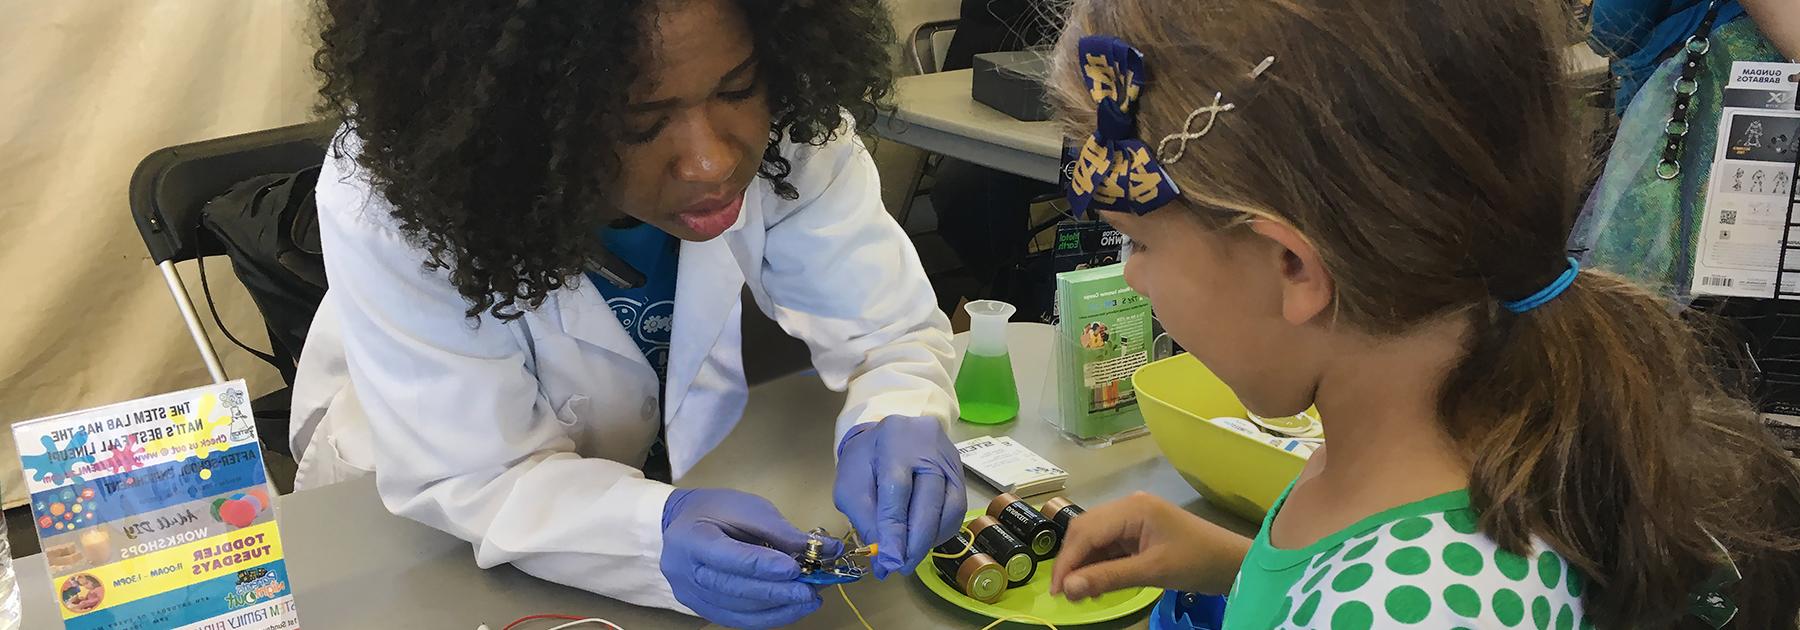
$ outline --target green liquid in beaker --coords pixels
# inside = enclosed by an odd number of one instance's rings
[[[979,424],[998,424],[1010,421],[1017,417],[1020,405],[1013,371],[1009,355],[990,356],[966,354],[961,365],[955,384],[962,420]]]

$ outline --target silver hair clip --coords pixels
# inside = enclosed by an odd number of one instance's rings
[[[1234,104],[1222,103],[1222,93],[1216,92],[1213,104],[1194,110],[1184,123],[1181,131],[1164,137],[1158,145],[1157,153],[1160,160],[1165,164],[1173,164],[1181,160],[1184,155],[1189,140],[1201,138],[1209,132],[1216,122],[1218,114],[1236,109]],[[1201,115],[1209,115],[1205,125],[1197,131],[1187,131]],[[1177,139],[1180,143],[1173,154],[1166,153],[1169,143]]]
[[[1189,141],[1198,139],[1208,134],[1215,124],[1219,114],[1236,109],[1235,104],[1223,102],[1223,92],[1216,92],[1212,103],[1194,110],[1187,118],[1182,127],[1182,131],[1165,136],[1158,145],[1157,154],[1160,161],[1165,164],[1172,164],[1180,161],[1183,157]],[[1267,56],[1248,74],[1251,80],[1259,79],[1277,59],[1273,56]],[[1195,131],[1189,131],[1201,116],[1206,116],[1205,125]],[[1172,154],[1168,152],[1169,144],[1175,141],[1179,142]]]
[[[1252,71],[1249,76],[1252,80],[1257,79],[1273,65],[1277,59],[1272,55],[1264,58]]]

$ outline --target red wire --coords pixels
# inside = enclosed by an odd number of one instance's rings
[[[513,630],[519,626],[530,621],[552,619],[566,621],[578,621],[586,618],[577,616],[553,614],[541,614],[522,617],[505,626],[502,630]]]

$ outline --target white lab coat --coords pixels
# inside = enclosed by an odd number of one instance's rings
[[[423,269],[424,253],[397,231],[388,206],[348,157],[327,158],[316,189],[329,287],[305,346],[293,398],[292,444],[299,460],[298,487],[315,487],[375,472],[378,491],[388,510],[471,541],[480,567],[509,563],[535,576],[638,604],[681,610],[659,569],[662,511],[672,486],[644,479],[638,470],[658,432],[658,378],[597,290],[583,277],[516,321],[464,318],[467,305],[442,272]],[[848,390],[848,403],[833,428],[839,440],[850,427],[896,414],[955,418],[948,370],[953,355],[950,332],[910,241],[880,203],[877,170],[861,141],[849,135],[823,147],[785,146],[799,200],[784,200],[760,177],[749,188],[740,219],[724,236],[705,243],[681,243],[664,418],[672,472],[678,478],[727,435],[741,416],[747,397],[740,346],[740,294],[747,283],[757,304],[790,334],[807,342],[821,379],[834,390]]]

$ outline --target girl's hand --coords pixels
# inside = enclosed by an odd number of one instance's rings
[[[1169,502],[1141,492],[1100,506],[1072,520],[1054,568],[1051,592],[1075,601],[1130,587],[1147,586],[1208,593],[1227,593],[1251,541],[1189,513]]]

